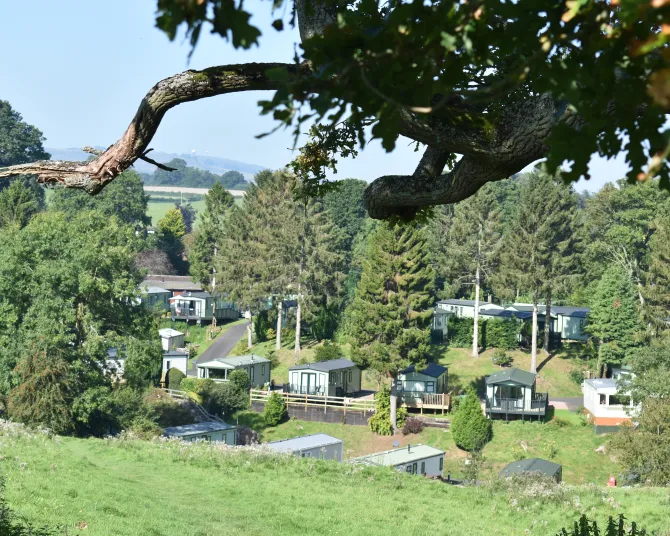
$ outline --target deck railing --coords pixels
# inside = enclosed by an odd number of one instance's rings
[[[496,397],[492,399],[487,397],[486,404],[486,408],[496,410],[507,412],[527,412],[537,410],[546,410],[548,403],[548,393],[534,393],[530,401],[530,408],[526,408],[523,397],[515,398],[506,398]]]
[[[444,411],[448,411],[450,407],[450,395],[442,393],[409,392],[405,391],[401,391],[396,393],[399,399],[399,405],[414,408],[419,408],[436,409]]]
[[[346,397],[326,396],[321,395],[290,393],[278,391],[270,391],[254,389],[250,390],[250,402],[252,403],[256,401],[266,403],[271,393],[278,393],[287,405],[296,406],[323,408],[326,412],[328,408],[335,409],[344,409],[345,414],[347,410],[354,410],[368,412],[373,412],[375,409],[375,401],[372,399],[358,399]]]

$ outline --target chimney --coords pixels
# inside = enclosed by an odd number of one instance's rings
[[[410,446],[412,445],[408,444],[407,446],[407,450],[409,454],[411,452],[410,450]]]

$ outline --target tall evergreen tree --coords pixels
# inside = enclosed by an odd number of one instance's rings
[[[435,272],[431,266],[425,228],[416,223],[406,224],[386,222],[379,224],[371,238],[368,253],[350,312],[350,329],[352,341],[352,355],[358,362],[392,378],[395,383],[398,372],[413,363],[420,365],[427,359],[430,342],[430,326],[435,288]],[[397,396],[391,395],[391,422],[395,429]]]
[[[476,358],[479,354],[479,303],[482,284],[492,275],[498,264],[501,232],[501,210],[491,185],[486,185],[475,195],[456,205],[447,231],[446,238],[438,255],[438,267],[449,285],[452,293],[459,294],[465,290],[469,294],[473,284],[475,302],[472,356]]]
[[[526,175],[522,180],[519,206],[515,217],[505,235],[501,259],[501,270],[497,279],[499,287],[509,290],[510,287],[530,293],[532,300],[531,372],[536,372],[537,363],[538,303],[542,296],[547,300],[545,323],[545,339],[548,346],[548,330],[550,326],[550,301],[554,290],[562,285],[574,270],[577,259],[575,255],[572,213],[575,205],[575,198],[570,188],[542,173],[535,171]]]
[[[624,362],[637,344],[637,336],[641,327],[636,303],[637,297],[635,286],[624,269],[617,265],[613,265],[605,271],[596,288],[591,303],[591,309],[586,330],[598,339],[598,347],[599,365],[603,367]]]
[[[226,216],[234,204],[234,197],[217,181],[205,196],[205,210],[202,215],[202,220],[196,235],[193,248],[189,255],[191,274],[206,286],[216,286],[214,260],[222,250],[219,240],[223,233]]]

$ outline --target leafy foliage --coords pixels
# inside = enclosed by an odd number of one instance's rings
[[[216,383],[208,394],[207,403],[207,409],[212,413],[226,417],[230,417],[237,411],[249,408],[249,397],[248,390],[241,389],[237,383],[230,381],[231,382]]]
[[[14,110],[9,102],[0,100],[0,167],[33,162],[39,160],[50,160],[50,154],[45,151],[43,146],[44,138],[42,132],[35,127],[24,122],[21,114]],[[5,181],[0,181],[0,190],[4,185]]]
[[[270,426],[275,426],[287,418],[288,412],[283,399],[279,393],[273,392],[268,398],[265,406],[263,415],[265,423]]]
[[[486,320],[485,329],[485,339],[484,343],[486,347],[492,347],[504,350],[510,350],[519,346],[519,338],[522,326],[522,322],[516,319],[498,319],[495,318]]]
[[[375,412],[373,416],[368,419],[371,430],[378,435],[393,435],[393,429],[390,418],[390,387],[384,384],[381,389],[376,393],[375,400]],[[407,417],[407,409],[404,407],[398,407],[396,411],[396,424],[398,428],[403,428]]]
[[[405,419],[405,423],[402,430],[403,435],[416,434],[420,433],[424,429],[424,424],[422,420],[418,418],[414,417],[408,417]]]
[[[450,346],[457,347],[467,347],[471,345],[473,336],[474,322],[473,318],[465,318],[451,317],[448,321],[448,339]],[[486,322],[482,321],[482,328],[479,332],[479,345],[482,345]]]
[[[451,423],[451,430],[454,441],[458,447],[464,450],[472,452],[481,450],[491,437],[491,423],[485,416],[482,410],[480,401],[474,390],[470,389],[463,400],[461,400],[457,411]]]
[[[494,351],[492,356],[492,360],[493,364],[501,367],[508,366],[512,363],[512,359],[506,352],[504,348],[499,348]]]
[[[248,392],[251,387],[251,382],[250,378],[248,374],[245,370],[237,369],[232,371],[229,375],[229,380],[239,388],[243,392]]]
[[[343,354],[342,350],[338,344],[334,343],[330,343],[329,341],[325,341],[323,345],[315,348],[314,355],[314,361],[319,362],[328,361],[342,358]]]
[[[168,389],[180,390],[180,385],[183,379],[187,376],[180,370],[176,368],[172,368],[168,371],[167,378]]]
[[[42,191],[29,186],[26,181],[20,180],[13,180],[7,188],[0,189],[0,228],[7,226],[15,226],[19,228],[25,227],[32,216],[42,209],[44,202],[44,195]]]

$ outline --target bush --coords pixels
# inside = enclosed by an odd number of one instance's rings
[[[233,381],[229,382],[216,384],[212,389],[209,394],[206,405],[208,411],[214,414],[227,417],[232,415],[237,411],[249,408],[249,393],[240,389]]]
[[[238,342],[233,348],[228,355],[231,356],[237,356],[249,354],[252,350],[248,347],[248,343],[246,337]]]
[[[543,452],[546,457],[550,459],[554,459],[558,453],[558,449],[556,441],[548,441],[544,442],[542,446]]]
[[[376,396],[376,409],[374,415],[368,420],[371,430],[378,435],[393,435],[393,430],[390,419],[390,387],[385,384]],[[397,407],[396,412],[396,424],[398,428],[404,428],[405,421],[407,414],[407,409],[403,407]]]
[[[581,385],[584,381],[584,371],[579,369],[574,369],[570,371],[569,375],[572,381],[573,380],[577,385]]]
[[[590,417],[584,406],[581,406],[577,408],[576,413],[578,414],[581,426],[585,427],[590,424],[591,424]]]
[[[258,432],[247,426],[238,426],[237,433],[237,445],[252,445],[260,443],[260,440]]]
[[[175,368],[171,368],[168,372],[167,377],[167,384],[169,389],[179,390],[181,382],[187,376],[180,371],[180,370]]]
[[[262,311],[254,316],[253,321],[253,327],[257,342],[263,342],[267,340],[271,340],[271,336],[270,338],[268,332],[272,328],[274,324],[270,318],[269,311]]]
[[[246,392],[250,391],[251,386],[251,382],[250,378],[248,374],[245,370],[240,369],[236,369],[231,372],[228,377],[230,381],[238,387],[241,391]]]
[[[571,424],[568,420],[558,417],[553,417],[551,421],[548,422],[546,426],[551,428],[554,429],[559,429],[567,427]]]
[[[264,419],[267,425],[271,426],[275,426],[277,425],[287,418],[288,414],[283,398],[279,393],[275,392],[271,394],[266,403],[264,411]]]
[[[504,349],[499,348],[494,351],[491,359],[492,359],[493,364],[501,367],[508,366],[512,363],[512,358],[508,355]]]
[[[182,425],[194,423],[195,420],[189,409],[177,401],[171,398],[164,390],[158,389],[153,389],[144,396],[143,402],[148,409],[148,415],[162,428]]]
[[[330,343],[329,341],[325,341],[323,345],[316,347],[314,355],[314,361],[319,362],[328,361],[337,359],[342,358],[342,351],[339,345],[335,343]]]
[[[416,434],[420,433],[424,429],[424,424],[422,420],[418,418],[414,417],[408,417],[405,421],[402,431],[403,435]]]
[[[494,318],[486,321],[485,332],[485,338],[484,343],[486,347],[490,347],[499,348],[505,350],[510,350],[516,348],[519,344],[519,336],[521,332],[521,321],[514,319],[507,319],[503,320]]]
[[[482,449],[491,436],[491,423],[485,416],[482,410],[480,401],[474,390],[470,389],[465,397],[460,403],[459,408],[455,415],[451,425],[452,435],[457,446],[462,449],[470,452]]]
[[[183,378],[180,384],[181,390],[194,393],[199,397],[201,401],[206,401],[208,398],[210,393],[216,384],[212,379],[204,379],[188,378]]]
[[[268,328],[265,333],[265,340],[267,341],[271,341],[276,339],[276,330],[273,328]]]

